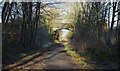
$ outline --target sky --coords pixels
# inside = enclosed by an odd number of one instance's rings
[[[2,10],[0,6],[0,23],[2,23],[1,18],[1,14]]]
[[[2,7],[4,5],[0,4],[0,23],[2,23],[1,19]],[[0,0],[1,3],[2,0]]]
[[[60,30],[62,31],[62,37],[64,38],[67,34],[69,31],[69,30],[64,29]]]

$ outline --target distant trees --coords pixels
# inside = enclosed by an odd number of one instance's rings
[[[113,61],[117,62],[118,54],[118,46],[119,42],[117,36],[118,38],[118,30],[116,30],[119,25],[118,26],[117,22],[119,18],[119,15],[118,10],[119,12],[118,2],[80,2],[78,3],[72,3],[73,5],[70,11],[74,14],[72,16],[70,12],[68,14],[73,17],[72,18],[72,26],[74,26],[74,30],[73,32],[69,32],[68,35],[67,34],[69,41],[68,39],[69,44],[72,49],[80,54],[80,56],[86,58],[86,62],[90,62],[90,63],[94,62],[95,64],[97,63],[98,65],[102,63],[104,64],[104,61]],[[73,29],[73,27],[69,27],[72,29]],[[77,8],[76,6],[77,4]],[[71,18],[70,16],[69,18]],[[109,65],[109,62],[108,63]]]
[[[11,36],[14,36],[10,38],[14,38],[16,41],[15,40],[14,42],[20,45],[22,47],[29,47],[37,43],[41,43],[46,40],[46,41],[50,39],[48,38],[53,36],[51,36],[52,34],[52,24],[54,23],[51,21],[59,15],[56,8],[52,5],[56,4],[60,4],[58,3],[50,3],[34,2],[10,2],[12,3],[8,2],[5,2],[3,6],[2,12],[2,16],[3,32],[3,38],[4,42],[8,41],[9,36],[13,35]],[[39,38],[44,38],[43,40],[37,39]],[[9,41],[13,42],[13,41],[13,40],[9,39]],[[49,7],[50,10],[49,10],[45,7]],[[51,11],[52,8],[55,11]],[[56,13],[53,12],[56,11]],[[9,27],[9,31],[8,29]],[[50,5],[52,6],[49,6]],[[12,34],[9,34],[10,33]],[[15,35],[16,34],[18,35]],[[16,36],[18,37],[15,37]],[[36,41],[38,42],[35,42]]]
[[[73,9],[77,9],[75,11],[71,11],[74,13],[74,17],[77,17],[74,19],[72,19],[75,27],[75,29],[73,33],[72,39],[71,41],[74,48],[78,50],[79,48],[80,50],[80,51],[85,48],[88,47],[97,47],[101,45],[110,47],[117,42],[117,38],[115,41],[115,37],[116,39],[118,35],[116,35],[118,31],[115,30],[113,26],[114,26],[115,23],[116,25],[116,21],[115,19],[117,18],[118,14],[117,15],[118,11],[117,5],[118,7],[118,2],[111,2],[113,3],[107,2],[86,2],[86,3],[81,2],[79,3],[73,3],[74,5]],[[76,7],[74,6],[79,5]],[[76,12],[77,11],[79,12]]]

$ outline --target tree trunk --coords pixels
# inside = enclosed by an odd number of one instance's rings
[[[113,28],[115,15],[116,11],[115,13],[117,2],[113,2],[113,9],[112,20],[111,27],[111,31]]]

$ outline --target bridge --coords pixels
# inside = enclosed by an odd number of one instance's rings
[[[52,27],[53,31],[65,29],[65,30],[74,31],[70,28],[53,28]]]
[[[57,24],[53,25],[53,31],[60,29],[59,30],[65,29],[70,31],[74,31],[71,29],[71,25],[69,25],[73,23],[59,23],[61,24]]]

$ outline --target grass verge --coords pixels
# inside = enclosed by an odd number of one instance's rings
[[[81,69],[85,69],[89,67],[85,61],[86,59],[82,57],[78,56],[80,55],[78,54],[74,51],[73,52],[72,48],[69,47],[68,42],[66,42],[65,44],[64,42],[65,49],[63,50],[66,50],[67,54],[71,56],[74,62],[75,66],[74,68],[76,69],[80,68]]]

